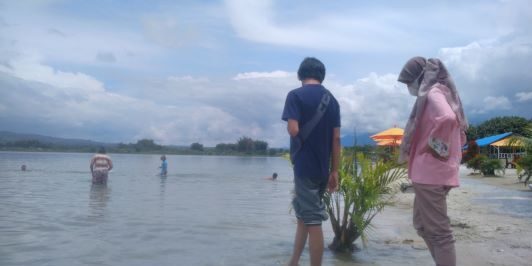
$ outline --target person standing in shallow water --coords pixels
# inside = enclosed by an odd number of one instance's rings
[[[336,190],[338,185],[338,172],[340,149],[340,109],[337,100],[321,84],[325,77],[325,67],[322,62],[315,58],[305,58],[300,65],[298,72],[298,78],[302,83],[302,87],[290,91],[287,96],[282,117],[287,123],[287,129],[290,137],[292,160],[294,168],[294,176],[295,194],[292,202],[297,220],[297,225],[293,252],[289,265],[297,266],[308,237],[309,243],[311,265],[321,265],[324,245],[321,223],[328,218],[323,200],[323,196],[327,187],[330,191]],[[324,109],[323,115],[307,137],[302,141],[300,129],[304,131],[306,123],[313,120],[314,115],[319,107]],[[327,106],[320,104],[328,100]],[[300,149],[296,144],[301,143]]]
[[[450,189],[459,186],[458,172],[462,156],[461,147],[466,143],[465,132],[468,126],[459,96],[454,83],[442,62],[438,59],[426,59],[422,57],[414,57],[407,62],[400,73],[398,81],[406,84],[410,93],[417,98],[405,129],[400,151],[400,162],[408,161],[408,173],[413,185],[415,196],[413,210],[413,224],[418,233],[426,243],[434,261],[437,266],[456,266],[455,242],[448,217],[446,198]]]
[[[161,166],[159,168],[161,169],[160,176],[162,177],[166,177],[167,175],[167,170],[168,164],[167,166],[166,156],[164,155],[163,154],[160,158],[162,162],[161,161]]]
[[[100,147],[97,153],[92,158],[90,164],[90,168],[92,175],[92,184],[103,184],[107,183],[108,175],[109,171],[114,167],[112,161],[108,155],[106,155],[106,151],[104,147]]]

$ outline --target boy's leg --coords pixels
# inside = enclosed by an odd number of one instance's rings
[[[298,228],[296,234],[296,240],[294,246],[294,253],[291,260],[291,265],[296,265],[303,249],[308,235],[309,235],[309,243],[310,249],[311,265],[321,265],[321,259],[323,255],[323,235],[321,226],[321,222],[327,219],[324,203],[321,199],[325,190],[326,184],[325,180],[322,184],[317,184],[307,179],[294,178],[295,188],[295,196],[293,202],[293,207],[298,219]]]
[[[321,265],[324,247],[324,242],[323,237],[322,226],[320,225],[310,225],[312,226],[307,226],[307,228],[309,236],[309,244],[310,258],[311,266],[319,266]]]
[[[295,237],[293,253],[289,264],[291,266],[297,266],[299,262],[299,260],[306,243],[308,232],[307,227],[300,218],[299,220],[298,218],[296,233]]]

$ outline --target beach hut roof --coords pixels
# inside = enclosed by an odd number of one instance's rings
[[[508,132],[502,134],[491,136],[479,139],[476,140],[477,145],[480,147],[486,146],[505,138],[511,135],[512,133],[513,132]]]
[[[524,144],[521,140],[517,140],[512,143],[510,143],[510,139],[512,138],[507,138],[500,140],[490,144],[491,146],[500,147],[523,147],[524,145]]]

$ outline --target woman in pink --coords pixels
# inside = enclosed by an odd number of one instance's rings
[[[405,133],[401,146],[400,161],[408,161],[408,172],[414,188],[415,195],[413,215],[413,224],[419,235],[425,240],[436,265],[456,265],[456,259],[453,235],[450,226],[450,220],[447,214],[446,196],[451,188],[459,186],[458,173],[461,157],[461,148],[465,143],[465,131],[467,127],[467,123],[459,96],[453,81],[442,62],[438,59],[426,59],[422,57],[414,57],[407,62],[400,73],[398,81],[406,84],[411,94],[417,99],[405,128]]]

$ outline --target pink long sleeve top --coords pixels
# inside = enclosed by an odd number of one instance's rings
[[[438,83],[428,92],[427,99],[423,113],[413,136],[410,154],[408,171],[410,179],[415,183],[458,187],[459,183],[458,172],[462,154],[462,147],[465,143],[466,139],[464,133],[460,127],[455,114],[446,100],[446,94],[450,93],[448,88],[443,85]],[[436,158],[429,149],[433,149],[437,153],[446,158],[443,160]]]

